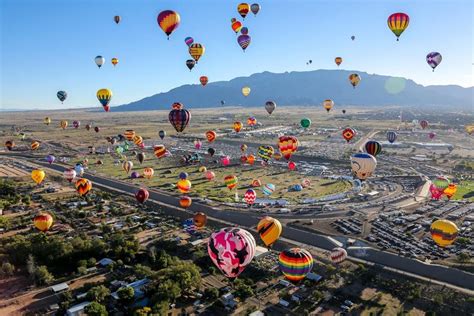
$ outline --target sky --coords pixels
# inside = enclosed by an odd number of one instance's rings
[[[454,84],[468,87],[473,86],[473,0],[256,0],[262,7],[256,18],[250,12],[243,22],[237,11],[239,1],[219,0],[0,0],[1,63],[0,92],[1,98],[0,109],[55,109],[100,106],[95,93],[99,88],[110,88],[113,93],[112,106],[124,104],[186,84],[197,84],[201,75],[209,76],[209,82],[231,79],[263,71],[278,72],[323,69],[337,69],[333,59],[337,56],[344,58],[340,68],[409,78],[423,85]],[[177,11],[181,17],[181,24],[168,39],[157,23],[157,14],[166,9]],[[185,61],[190,58],[184,39],[187,35],[204,45],[207,51],[191,73],[185,65]],[[410,16],[410,24],[397,43],[395,35],[387,28],[387,17],[394,12],[404,12]],[[248,28],[252,41],[245,54],[237,44],[237,36],[231,29],[230,20],[237,17]],[[439,51],[444,58],[434,74],[424,60],[430,51]],[[93,60],[98,54],[106,57],[106,63],[100,70]],[[68,98],[63,104],[55,97],[58,90],[67,90]],[[110,61],[113,56],[119,58],[119,63],[114,69]],[[118,26],[113,20],[116,14],[123,18]],[[356,35],[355,42],[349,38]],[[312,65],[305,65],[311,59]]]

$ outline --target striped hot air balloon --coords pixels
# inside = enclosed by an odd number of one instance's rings
[[[126,171],[127,175],[133,168],[133,162],[131,161],[125,161],[122,163],[122,167],[124,171]]]
[[[262,145],[258,148],[257,154],[264,162],[268,162],[272,157],[275,151],[273,147],[272,146]]]
[[[141,146],[143,143],[143,138],[141,136],[137,135],[136,134],[133,138],[133,141],[136,146]]]
[[[335,60],[336,65],[338,66],[342,63],[343,59],[340,57],[336,57]]]
[[[360,83],[361,79],[360,75],[356,73],[354,73],[349,75],[349,80],[354,89],[355,89],[356,86]]]
[[[196,61],[196,64],[203,55],[204,55],[205,51],[205,47],[201,44],[197,43],[193,43],[190,47],[189,45],[189,52],[190,56]]]
[[[247,3],[241,3],[237,6],[237,10],[240,15],[244,20],[250,10],[251,9],[249,4]]]
[[[92,187],[92,182],[89,180],[85,178],[81,178],[76,181],[75,186],[76,189],[79,194],[79,195],[84,196],[91,191]]]
[[[344,248],[338,247],[334,248],[333,248],[330,254],[330,258],[333,263],[339,263],[343,261],[347,258],[347,252]]]
[[[457,237],[459,230],[455,223],[448,220],[441,219],[435,221],[431,224],[430,231],[432,239],[441,247],[445,247],[450,245],[454,242]]]
[[[288,160],[290,159],[293,153],[297,151],[299,144],[299,142],[297,138],[293,136],[283,136],[279,137],[278,145],[280,153]]]
[[[429,124],[427,120],[421,120],[419,123],[423,130],[424,129],[427,127],[428,127]]]
[[[174,30],[179,26],[180,22],[180,16],[177,12],[170,10],[166,10],[161,12],[160,12],[157,18],[157,21],[160,28],[164,31],[168,38],[169,40],[169,37]]]
[[[396,140],[398,135],[397,134],[395,131],[388,131],[386,135],[387,136],[387,140],[391,143],[394,143]]]
[[[350,128],[347,128],[343,130],[342,135],[344,139],[348,142],[356,135],[356,131],[354,129]]]
[[[49,213],[43,212],[45,213],[41,213],[35,216],[33,221],[34,223],[34,225],[39,231],[44,232],[48,231],[51,227],[53,224],[53,218]]]
[[[368,140],[364,146],[366,152],[375,157],[382,151],[382,147],[380,143],[379,142],[370,140],[369,142]]]
[[[247,125],[250,126],[255,126],[257,123],[257,119],[254,117],[249,117],[247,120]]]
[[[112,98],[112,91],[108,89],[104,88],[97,91],[97,98],[103,107],[106,112],[110,111],[109,110],[109,105]]]
[[[174,103],[173,105],[173,109],[170,111],[169,116],[169,120],[170,122],[178,133],[183,132],[187,125],[188,125],[191,118],[191,114],[188,110],[184,109],[181,103]],[[178,109],[177,104],[181,105]]]
[[[397,39],[399,42],[399,38],[406,28],[408,27],[409,23],[409,17],[407,14],[403,13],[394,13],[388,17],[387,23],[390,30],[396,35]]]
[[[238,183],[238,179],[237,176],[233,175],[226,175],[224,179],[225,184],[229,190],[231,190],[236,187]]]
[[[154,148],[154,154],[157,158],[161,158],[165,156],[166,152],[166,149],[164,145],[155,145]]]
[[[237,34],[240,32],[243,26],[241,22],[234,18],[232,19],[231,20],[231,27],[233,31]]]
[[[268,216],[264,216],[259,222],[257,226],[257,232],[259,233],[260,237],[264,243],[267,247],[271,247],[279,238],[281,234],[282,230],[282,226],[280,222],[276,219]]]
[[[331,109],[332,109],[334,105],[334,101],[330,99],[327,99],[323,101],[323,106],[325,110],[329,113]]]
[[[129,141],[133,141],[133,139],[135,136],[135,131],[131,129],[127,130],[124,133],[125,138]]]
[[[275,186],[274,184],[268,183],[264,185],[263,185],[262,189],[262,193],[265,195],[269,196],[270,195],[274,192],[276,187]]]
[[[279,265],[280,269],[284,275],[287,279],[293,282],[297,282],[303,280],[306,276],[312,269],[313,265],[313,259],[311,254],[307,250],[300,248],[291,248],[281,252],[279,256]]]
[[[251,42],[251,38],[250,36],[246,34],[243,34],[238,36],[237,41],[239,45],[242,49],[245,53],[245,51],[250,44]]]
[[[233,123],[233,127],[234,131],[238,133],[239,132],[240,132],[243,127],[243,123],[239,121],[237,121]]]
[[[251,189],[249,189],[245,192],[244,197],[244,199],[247,204],[250,205],[254,204],[255,201],[257,196],[255,190]]]

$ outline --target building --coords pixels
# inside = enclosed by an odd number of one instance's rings
[[[234,297],[232,293],[229,292],[221,296],[220,300],[223,304],[224,306],[232,309],[236,307],[237,306],[237,302],[236,302]]]
[[[79,304],[73,306],[68,309],[67,308],[66,315],[69,316],[81,316],[86,315],[85,310],[84,312],[85,307],[89,305],[92,302],[86,301]]]
[[[149,280],[146,278],[143,279],[139,280],[126,285],[126,286],[123,287],[132,287],[134,290],[135,295],[135,299],[139,299],[145,296],[144,289],[145,285],[149,283]],[[119,300],[118,291],[111,294],[111,295],[115,300]]]
[[[55,294],[60,293],[64,291],[69,290],[69,285],[68,287],[67,283],[61,283],[51,286],[50,288]]]

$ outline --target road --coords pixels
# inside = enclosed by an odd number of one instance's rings
[[[415,260],[375,249],[369,248],[361,259],[371,263],[385,266],[389,268],[409,273],[430,279],[436,280],[443,283],[447,286],[451,285],[455,288],[459,287],[474,291],[474,274],[449,267],[428,264]],[[255,227],[259,220],[260,215],[249,213],[235,212],[215,209],[207,205],[196,202],[192,204],[189,210],[179,209],[175,206],[179,204],[179,198],[157,190],[149,190],[150,196],[150,200],[160,202],[164,207],[164,211],[174,215],[190,217],[195,212],[202,212],[206,213],[208,217],[234,224],[254,230]],[[297,243],[301,243],[326,250],[332,250],[336,245],[326,236],[321,235],[287,226],[283,230],[282,237]],[[137,191],[138,186],[97,175],[87,174],[84,176],[92,181],[98,187],[103,186],[126,192],[132,195]],[[56,164],[50,165],[44,162],[35,161],[34,163],[46,168],[62,172],[68,168],[64,166]],[[354,257],[361,257],[354,253],[348,253]]]

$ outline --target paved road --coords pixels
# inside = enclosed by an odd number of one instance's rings
[[[419,261],[399,256],[398,255],[369,248],[365,252],[362,258],[367,261],[394,269],[418,275],[426,278],[435,280],[474,291],[474,274],[452,268],[442,266],[425,264]],[[199,211],[205,213],[210,217],[227,222],[233,223],[243,227],[254,228],[259,219],[259,215],[251,214],[245,214],[222,210],[215,209],[207,205],[198,203],[193,203],[187,211],[183,210],[181,215]],[[282,236],[289,240],[309,245],[326,250],[330,250],[336,246],[325,236],[287,226],[283,231]],[[86,177],[94,183],[117,189],[132,194],[137,190],[137,186],[127,183],[86,173]],[[150,200],[156,201],[173,206],[179,205],[179,197],[170,196],[166,193],[155,190],[150,190]],[[45,167],[61,172],[68,168],[57,164],[50,165],[45,162],[34,162]],[[359,253],[348,253],[354,257],[360,257]],[[176,207],[172,207],[174,213],[181,212]]]

